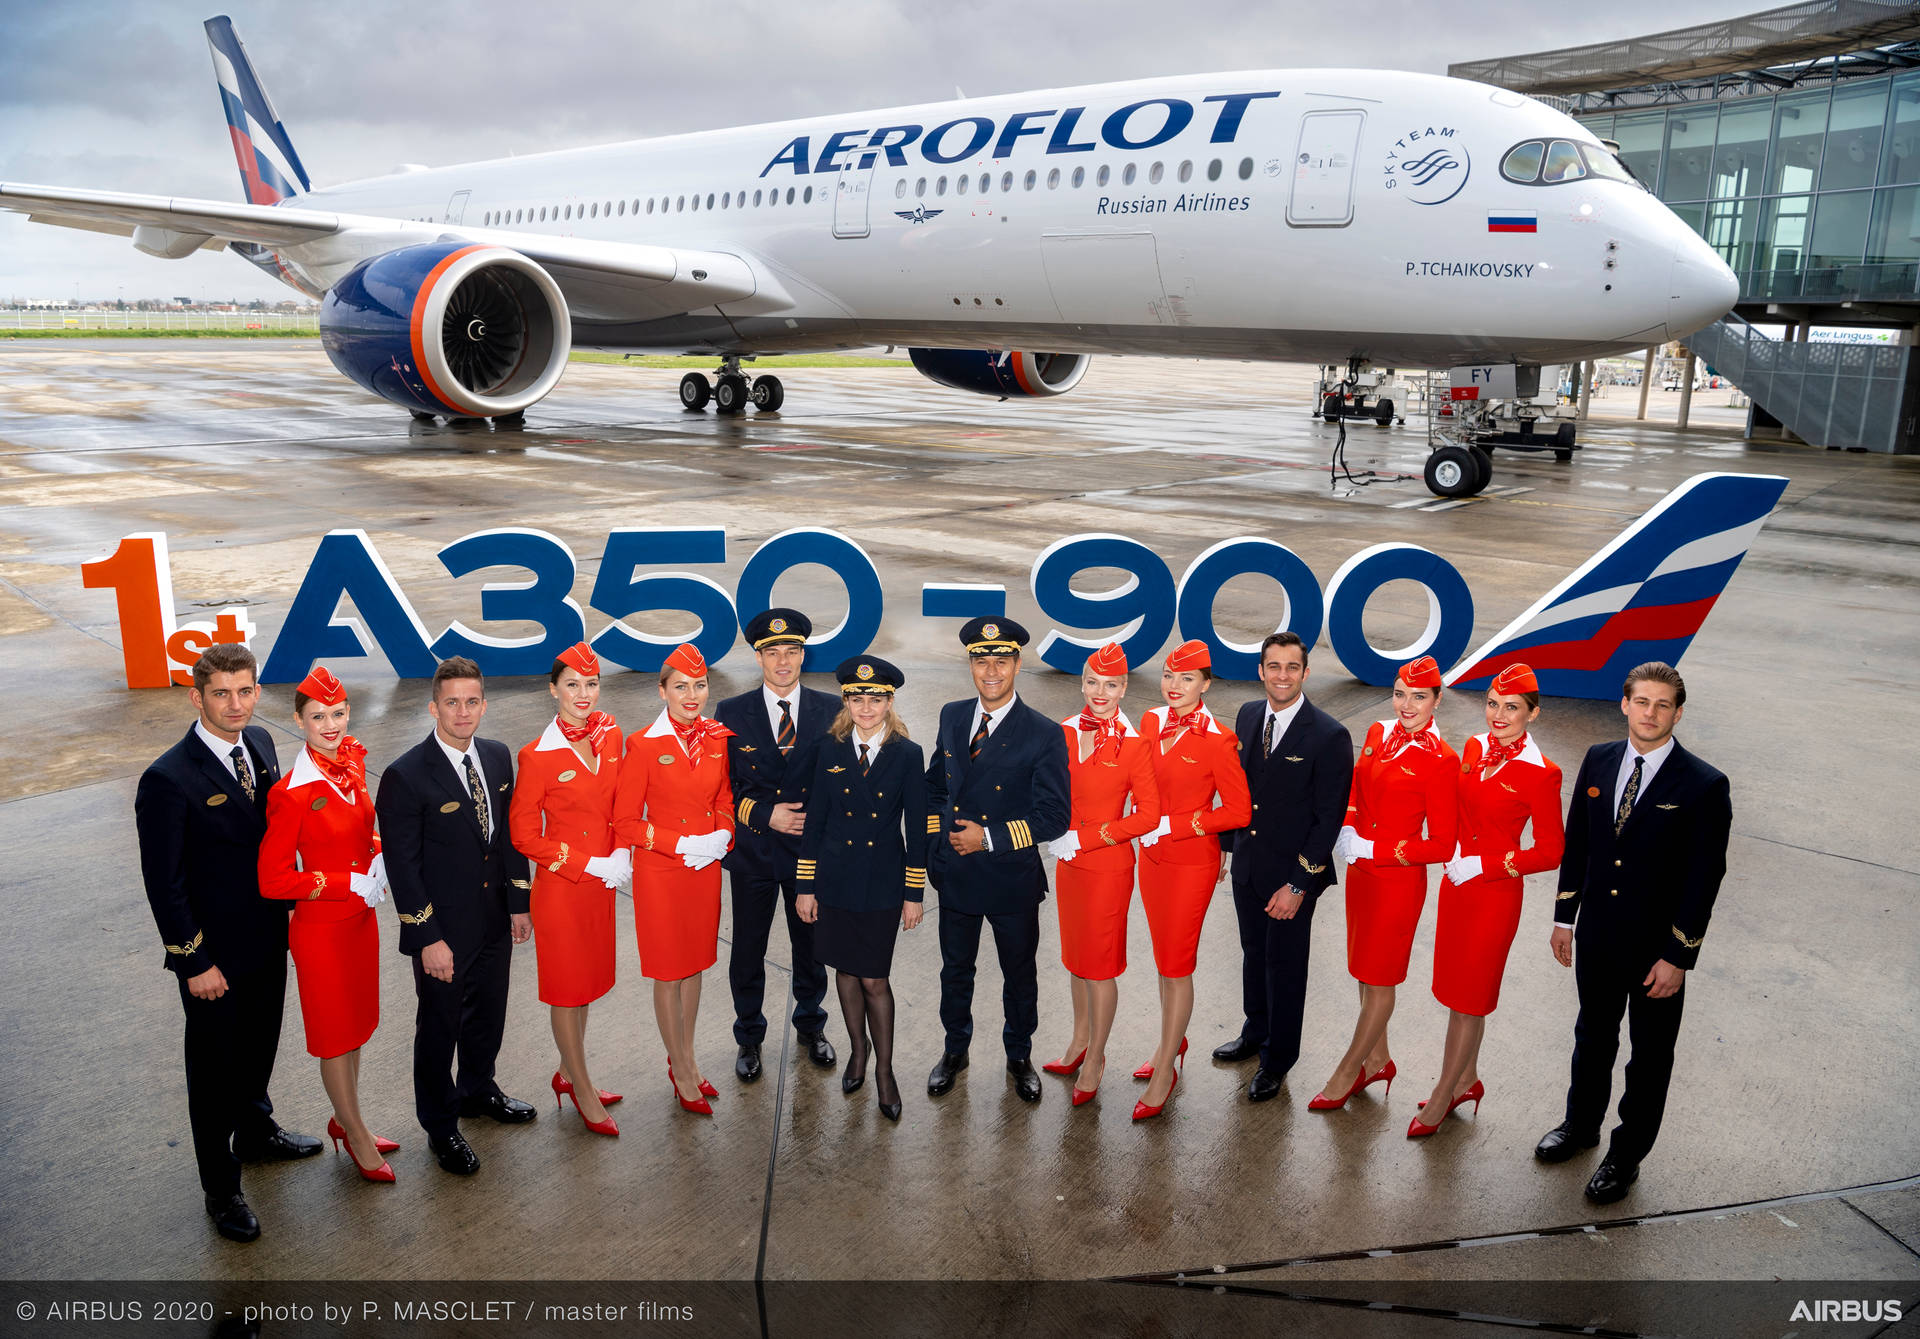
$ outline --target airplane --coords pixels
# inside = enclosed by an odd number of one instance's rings
[[[419,417],[517,422],[558,384],[571,348],[717,356],[717,376],[688,372],[679,390],[686,410],[777,411],[785,397],[778,376],[742,371],[756,356],[894,345],[937,384],[1000,398],[1052,398],[1075,389],[1096,354],[1439,367],[1510,363],[1522,368],[1635,352],[1705,327],[1734,306],[1738,280],[1716,252],[1638,182],[1613,150],[1576,121],[1532,98],[1484,84],[1417,73],[1346,69],[1264,70],[1157,78],[847,113],[436,168],[405,164],[384,177],[315,187],[229,19],[204,22],[246,203],[0,182],[0,206],[37,222],[129,236],[138,250],[165,259],[226,248],[320,302],[322,346],[345,377]]]

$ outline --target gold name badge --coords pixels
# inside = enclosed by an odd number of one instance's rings
[[[327,806],[327,797],[321,796],[314,799],[310,806],[311,810],[318,811]]]
[[[444,814],[450,814],[456,812],[460,807],[459,802],[450,801],[440,806],[440,812]]]
[[[665,765],[671,765],[674,761],[673,755],[668,754],[663,754],[658,756],[658,763]]]
[[[570,769],[559,774],[557,780],[562,783],[568,782],[574,779],[577,775],[577,770]]]
[[[229,796],[224,793],[216,793],[206,800],[207,807],[217,807],[227,802]]]

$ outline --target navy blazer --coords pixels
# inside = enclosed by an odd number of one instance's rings
[[[1248,827],[1222,836],[1222,845],[1232,852],[1232,875],[1237,882],[1247,882],[1260,896],[1269,897],[1285,884],[1312,896],[1335,883],[1337,871],[1331,848],[1344,822],[1354,762],[1352,739],[1346,727],[1305,698],[1270,754],[1263,749],[1266,703],[1264,696],[1240,706],[1235,729],[1254,807]]]
[[[216,966],[230,974],[256,970],[286,956],[289,903],[261,897],[258,884],[258,851],[264,836],[267,792],[279,777],[276,747],[267,729],[250,724],[242,732],[254,778],[255,800],[249,801],[235,778],[189,727],[186,735],[151,764],[138,783],[134,806],[143,880],[154,918],[166,949],[164,966],[186,977],[197,976]]]
[[[381,775],[375,802],[386,872],[401,925],[399,952],[410,956],[443,939],[455,955],[456,970],[492,939],[510,932],[509,913],[527,913],[531,900],[527,859],[511,843],[508,826],[514,774],[512,756],[505,744],[489,739],[474,740],[489,793],[490,839],[483,843],[477,810],[466,782],[431,735],[395,760]]]
[[[986,915],[1010,913],[1044,899],[1048,887],[1037,844],[1062,836],[1070,821],[1068,755],[1061,725],[1016,699],[1005,718],[990,734],[977,760],[969,760],[969,748],[977,698],[948,703],[941,710],[937,747],[927,772],[927,871],[945,906],[967,914]],[[947,837],[961,818],[984,826],[992,849],[963,857],[953,851]]]
[[[926,878],[923,855],[928,816],[924,754],[919,744],[898,735],[887,740],[864,775],[859,768],[856,742],[851,734],[843,741],[827,735],[811,743],[793,773],[805,779],[808,809],[797,870],[798,892],[813,894],[824,904],[855,911],[897,910],[903,901],[922,902]]]
[[[714,712],[714,718],[735,733],[727,742],[730,786],[735,804],[736,831],[734,845],[720,863],[732,874],[785,881],[793,880],[802,839],[773,831],[767,824],[775,802],[805,803],[805,775],[797,766],[808,745],[826,736],[842,705],[837,697],[801,685],[796,723],[796,742],[791,754],[780,753],[764,701],[761,685],[750,691],[723,700]],[[795,782],[793,795],[782,795],[791,778]]]
[[[1622,831],[1616,836],[1614,790],[1628,742],[1624,739],[1593,746],[1586,754],[1573,786],[1555,915],[1555,924],[1574,926],[1581,951],[1611,956],[1638,982],[1658,959],[1685,970],[1694,968],[1725,869],[1731,819],[1729,778],[1678,744],[1639,795]]]

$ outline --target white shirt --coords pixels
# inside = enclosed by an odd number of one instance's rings
[[[1018,701],[1017,693],[1005,703],[991,712],[986,712],[982,703],[976,698],[975,707],[968,730],[968,740],[978,733],[984,713],[987,721],[987,730],[989,739],[996,728]]]
[[[864,746],[867,750],[867,763],[869,768],[877,758],[878,753],[891,735],[884,720],[871,739],[863,736],[857,726],[851,731],[850,740],[855,750],[856,760],[859,755],[859,749]]]
[[[194,730],[195,734],[237,782],[238,776],[231,753],[234,748],[245,748],[244,739],[230,744],[212,733],[201,719],[196,719]],[[257,785],[259,779],[257,767],[248,750],[247,755],[249,769]]]
[[[1288,708],[1276,711],[1270,699],[1266,701],[1264,718],[1262,724],[1262,738],[1265,739],[1269,721],[1273,723],[1271,730],[1272,747],[1277,748],[1283,736],[1298,714],[1306,699],[1301,693]]]
[[[800,686],[797,681],[789,695],[783,698],[763,682],[763,698],[768,715],[771,733],[776,742],[779,738],[782,719],[781,702],[786,702],[790,709],[792,722],[797,735],[801,702]]]
[[[1671,734],[1665,743],[1658,748],[1644,754],[1638,752],[1632,740],[1628,740],[1613,792],[1614,810],[1617,814],[1627,784],[1632,774],[1634,761],[1638,758],[1644,759],[1641,782],[1636,795],[1636,806],[1640,797],[1645,795],[1658,769],[1672,752],[1675,742]]]
[[[434,739],[451,764],[463,789],[469,789],[465,764],[466,759],[471,759],[484,793],[487,787],[487,778],[477,750],[471,742],[464,752],[448,744],[435,730]]]

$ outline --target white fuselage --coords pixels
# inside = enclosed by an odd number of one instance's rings
[[[1561,139],[1601,152],[1585,127],[1536,101],[1472,82],[1416,74],[1355,70],[1281,70],[1176,77],[860,112],[394,174],[316,191],[287,205],[420,221],[447,235],[512,246],[514,235],[653,244],[735,255],[753,272],[753,295],[683,315],[632,320],[574,303],[574,343],[623,350],[768,353],[878,344],[1267,359],[1371,359],[1382,364],[1442,366],[1485,360],[1549,362],[1637,350],[1699,329],[1731,308],[1738,286],[1720,259],[1671,211],[1633,183],[1592,174],[1551,184],[1518,184],[1501,173],[1507,151],[1524,141]],[[280,250],[280,262],[311,289],[325,288],[365,256],[331,238]]]

